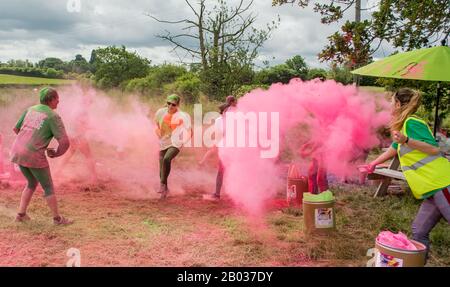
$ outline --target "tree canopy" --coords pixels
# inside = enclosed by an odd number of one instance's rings
[[[182,25],[180,33],[167,32],[158,36],[174,45],[173,51],[180,57],[180,61],[184,61],[187,55],[200,64],[200,75],[204,84],[204,91],[212,97],[222,98],[230,94],[242,84],[252,79],[252,66],[260,48],[269,37],[272,30],[276,28],[277,23],[275,20],[264,29],[260,29],[253,27],[258,16],[250,10],[253,4],[253,0],[240,0],[236,6],[231,6],[224,0],[209,1],[199,0],[195,6],[191,0],[184,0],[185,4],[192,12],[190,17],[171,21],[158,18],[152,15],[148,15],[159,22],[174,25]]]
[[[439,44],[440,40],[447,38],[450,32],[450,2],[446,0],[381,0],[373,7],[368,7],[363,9],[372,11],[371,18],[361,22],[355,21],[347,21],[340,30],[328,37],[329,42],[319,55],[320,61],[329,61],[339,64],[345,64],[351,67],[369,62],[373,54],[380,46],[383,41],[388,42],[396,48],[408,50]],[[354,0],[326,1],[294,0],[272,0],[273,5],[293,4],[297,3],[299,7],[304,8],[311,4],[315,5],[313,10],[320,13],[322,23],[330,24],[342,19],[347,10],[355,6],[358,1]]]
[[[123,82],[135,78],[141,78],[146,76],[149,72],[150,62],[148,59],[141,57],[135,53],[128,52],[124,46],[120,47],[110,46],[105,48],[100,48],[95,50],[95,59],[94,64],[96,69],[94,75],[95,80],[100,87],[108,88],[117,87]]]

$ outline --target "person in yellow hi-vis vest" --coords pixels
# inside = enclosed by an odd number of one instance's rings
[[[421,103],[421,96],[419,92],[408,88],[401,88],[392,96],[392,118],[390,126],[394,142],[390,148],[368,165],[369,172],[373,172],[376,166],[392,158],[398,154],[402,171],[415,198],[423,200],[418,213],[412,224],[413,239],[423,243],[429,248],[429,234],[442,217],[450,224],[450,162],[442,154],[430,128],[425,121],[414,115]]]

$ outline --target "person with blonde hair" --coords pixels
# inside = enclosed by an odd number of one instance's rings
[[[412,224],[413,239],[425,244],[429,251],[429,234],[442,217],[450,224],[450,162],[441,155],[438,145],[431,130],[426,122],[415,115],[421,103],[421,95],[418,91],[407,88],[401,88],[392,96],[392,119],[390,125],[391,133],[394,141],[391,147],[368,165],[368,172],[373,172],[376,166],[398,155],[402,171],[415,198],[424,200]]]

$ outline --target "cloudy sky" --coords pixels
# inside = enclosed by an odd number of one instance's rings
[[[129,50],[137,51],[140,55],[148,58],[155,64],[166,62],[177,62],[180,56],[185,61],[190,61],[189,57],[185,58],[183,53],[173,54],[171,45],[155,36],[166,29],[176,32],[182,27],[158,23],[145,14],[150,14],[162,19],[173,20],[192,18],[192,12],[183,0],[14,0],[0,0],[0,61],[5,62],[10,59],[28,59],[35,62],[46,57],[58,57],[64,60],[72,60],[76,54],[82,54],[88,61],[92,49],[109,45],[125,45]],[[271,0],[256,0],[250,10],[258,15],[256,26],[263,27],[267,23],[280,17],[281,21],[278,28],[260,51],[259,64],[264,60],[269,60],[270,64],[277,64],[297,54],[302,55],[311,66],[324,67],[325,65],[318,62],[317,55],[327,42],[326,38],[341,26],[320,24],[320,15],[313,12],[311,8],[301,9],[294,5],[286,5],[279,7],[271,7]],[[363,6],[371,7],[376,0],[363,0]],[[378,55],[389,54],[389,46],[379,50]],[[346,17],[354,17],[353,10]],[[229,0],[230,5],[239,0]]]

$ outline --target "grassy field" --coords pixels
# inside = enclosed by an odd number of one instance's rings
[[[410,225],[417,211],[419,202],[413,199],[410,194],[395,192],[380,198],[371,198],[376,186],[372,185],[362,186],[335,182],[331,187],[337,199],[336,206],[337,232],[328,236],[306,235],[304,231],[302,209],[285,207],[281,185],[278,199],[269,204],[268,212],[258,219],[250,218],[226,197],[219,203],[203,201],[201,197],[208,189],[186,183],[182,187],[182,192],[173,194],[165,201],[160,201],[153,189],[144,187],[146,196],[138,198],[130,196],[132,188],[122,186],[117,182],[103,178],[98,184],[90,184],[80,181],[74,181],[57,184],[62,213],[76,220],[73,225],[65,227],[52,226],[49,212],[38,191],[31,204],[29,213],[33,220],[26,223],[14,223],[13,219],[20,197],[21,185],[0,184],[0,266],[63,266],[67,260],[66,253],[69,248],[78,248],[81,252],[81,266],[365,266],[367,260],[366,251],[373,247],[375,238],[381,230],[401,231],[410,235]],[[433,245],[428,266],[450,266],[450,231],[443,219],[431,234]],[[190,155],[184,151],[174,169],[182,169]],[[214,177],[214,169],[203,171]]]
[[[57,79],[56,79],[33,77],[18,76],[14,75],[0,74],[0,86],[3,85],[55,85],[70,84],[74,82],[73,80]]]
[[[385,88],[384,87],[370,86],[360,86],[359,88],[365,91],[372,92],[381,93],[385,92]]]
[[[202,195],[213,190],[216,169],[212,164],[192,175],[202,174],[205,183],[182,176],[184,170],[192,170],[193,159],[199,160],[191,150],[185,149],[177,158],[171,177],[178,176],[183,179],[178,191],[173,192],[167,201],[161,202],[151,186],[138,184],[132,185],[123,183],[127,175],[113,179],[104,171],[109,168],[122,168],[123,162],[115,158],[111,151],[103,148],[99,154],[94,145],[93,152],[104,160],[99,172],[100,182],[91,185],[81,178],[66,179],[55,183],[62,214],[76,220],[72,226],[56,227],[52,225],[50,213],[41,196],[42,191],[37,190],[28,212],[33,220],[22,224],[13,222],[23,185],[0,181],[0,266],[64,266],[69,258],[65,255],[69,248],[78,248],[81,253],[81,266],[365,266],[367,249],[374,247],[374,240],[381,230],[401,231],[411,236],[411,223],[420,205],[410,194],[391,190],[389,195],[378,198],[371,197],[376,188],[374,184],[358,185],[333,182],[330,188],[336,196],[337,231],[329,236],[309,236],[305,234],[302,209],[285,207],[285,186],[279,186],[278,198],[269,203],[267,212],[258,218],[250,218],[226,196],[218,203],[202,201]],[[442,220],[431,234],[432,248],[428,266],[450,266],[450,230],[447,223]],[[25,100],[32,95],[33,88],[0,88],[0,97],[6,110],[17,99]],[[69,166],[84,167],[83,158],[78,154]],[[157,178],[157,174],[149,173],[144,177]],[[153,99],[152,105],[161,104],[159,99]],[[217,103],[210,103],[208,108],[213,109]]]

